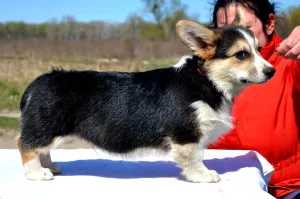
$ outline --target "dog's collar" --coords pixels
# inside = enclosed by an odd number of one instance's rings
[[[206,76],[203,74],[205,74],[202,68],[203,64],[204,66],[205,59],[202,58],[197,56],[194,56],[194,57],[197,61],[197,65],[198,65],[197,69],[198,73],[202,76]]]
[[[197,70],[201,76],[204,76],[204,72],[199,68],[201,67],[198,67]]]

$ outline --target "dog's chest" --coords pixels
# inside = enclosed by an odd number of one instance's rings
[[[229,131],[233,128],[232,121],[231,109],[232,107],[232,102],[229,101],[224,99],[221,104],[219,108],[215,110],[208,105],[207,103],[200,101],[196,102],[192,105],[196,110],[196,114],[197,122],[199,126],[200,132],[205,138],[206,136],[206,142],[212,142],[219,138],[221,136]]]

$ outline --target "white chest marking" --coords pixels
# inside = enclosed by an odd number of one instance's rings
[[[195,111],[199,128],[203,136],[200,141],[202,145],[206,145],[210,143],[215,141],[224,134],[228,132],[229,130],[233,128],[232,121],[231,110],[232,106],[232,102],[229,101],[223,98],[221,106],[219,107],[217,111],[213,109],[207,104],[202,101],[195,102],[191,105],[197,110]]]

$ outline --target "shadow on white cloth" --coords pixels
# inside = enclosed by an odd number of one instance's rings
[[[87,160],[78,160],[66,162],[56,162],[62,169],[62,176],[74,176],[85,175],[102,177],[109,178],[125,178],[123,179],[132,178],[163,178],[176,177],[180,175],[181,169],[172,161],[155,161],[151,162],[147,161],[132,161],[120,160],[98,159],[91,159]],[[246,167],[256,167],[263,175],[263,169],[261,163],[258,161],[249,161],[249,155],[252,156],[256,154],[251,151],[246,154],[238,156],[219,159],[217,158],[208,160],[204,160],[204,163],[208,168],[216,170],[220,174],[222,174],[230,172],[234,172]]]

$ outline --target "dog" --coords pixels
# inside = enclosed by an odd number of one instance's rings
[[[214,29],[203,26],[193,21],[181,20],[176,24],[176,31],[183,44],[191,50],[191,56],[183,56],[178,63],[170,67],[141,72],[106,72],[66,70],[53,70],[38,77],[29,84],[22,97],[20,105],[21,113],[21,133],[17,144],[19,149],[26,178],[30,180],[51,180],[55,174],[61,173],[61,169],[51,161],[50,149],[70,137],[78,137],[110,153],[124,155],[147,149],[167,152],[171,154],[177,166],[182,170],[181,174],[188,182],[203,183],[219,182],[220,178],[217,172],[206,167],[203,162],[203,153],[208,144],[214,142],[232,128],[232,121],[231,110],[233,103],[233,98],[249,85],[265,83],[275,75],[275,69],[265,60],[260,55],[258,42],[253,33],[241,25],[241,17],[236,17],[234,23],[220,28]]]

